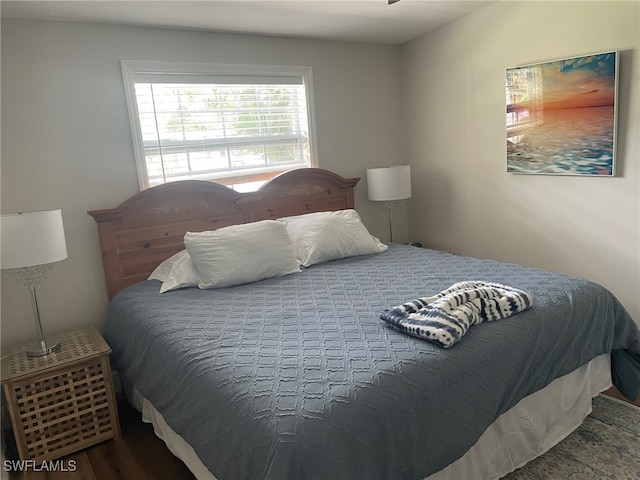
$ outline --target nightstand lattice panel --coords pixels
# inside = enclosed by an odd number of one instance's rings
[[[67,362],[96,353],[101,350],[88,331],[82,330],[70,332],[54,338],[61,343],[61,349],[46,356],[30,357],[24,354],[27,347],[23,345],[12,347],[4,351],[6,373],[7,376],[15,376],[29,374],[63,362]]]
[[[39,460],[53,459],[114,437],[119,437],[119,430],[117,426],[117,414],[113,407],[110,371],[107,355],[90,358],[81,363],[55,369],[50,369],[38,375],[12,382],[4,385],[6,397],[11,404],[12,421],[20,426],[16,431],[16,441],[21,458]]]

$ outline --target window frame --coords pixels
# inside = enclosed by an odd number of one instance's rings
[[[312,70],[311,66],[259,65],[183,62],[146,61],[121,60],[121,65],[128,113],[129,117],[138,181],[140,190],[150,188],[146,163],[142,133],[135,89],[135,75],[154,74],[168,74],[187,75],[191,74],[210,75],[225,75],[230,76],[237,75],[262,77],[266,76],[285,77],[289,76],[301,78],[305,89],[309,142],[310,167],[318,167],[317,141],[314,103]],[[220,179],[206,179],[222,184],[229,185],[247,182],[267,180],[289,169],[285,168],[281,171],[253,174],[239,172],[237,176],[233,176]]]

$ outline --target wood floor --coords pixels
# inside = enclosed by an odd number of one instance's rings
[[[179,459],[173,456],[162,441],[155,436],[152,425],[141,422],[141,415],[123,398],[118,400],[118,405],[122,436],[120,440],[110,440],[63,458],[62,465],[68,470],[75,469],[75,471],[13,473],[9,475],[9,480],[181,480],[195,480],[195,478]],[[17,459],[15,446],[7,438],[7,460]]]
[[[179,459],[173,456],[162,441],[154,435],[152,425],[141,422],[141,415],[124,398],[119,398],[118,404],[122,435],[122,439],[108,441],[63,458],[63,465],[69,468],[73,463],[75,471],[53,472],[33,472],[13,473],[9,475],[9,480],[182,480],[195,480],[195,478]],[[9,460],[17,459],[15,448],[9,437],[7,444],[7,456]],[[624,398],[613,388],[604,393],[615,397]],[[640,398],[634,403],[640,406]]]

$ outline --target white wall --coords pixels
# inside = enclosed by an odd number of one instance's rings
[[[70,258],[54,265],[51,283],[38,290],[44,328],[51,334],[83,324],[102,325],[107,301],[96,225],[86,210],[114,207],[138,189],[120,66],[121,59],[261,64],[308,65],[313,67],[318,145],[320,166],[346,176],[364,178],[356,190],[356,207],[374,234],[386,237],[386,219],[366,197],[366,168],[401,163],[399,46],[291,39],[90,24],[4,20],[2,24],[1,80],[2,96],[1,197],[3,213],[62,208]],[[2,283],[2,346],[34,337],[34,330],[28,293],[6,278]]]
[[[402,46],[403,65],[404,121],[408,159],[412,165],[413,196],[409,204],[410,235],[428,246],[469,255],[534,266],[584,277],[608,287],[623,303],[636,321],[640,323],[640,2],[528,2],[499,2]],[[507,175],[505,155],[505,68],[513,66],[618,49],[620,54],[617,165],[615,178]]]

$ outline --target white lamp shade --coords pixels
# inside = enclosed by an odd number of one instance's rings
[[[390,201],[411,198],[411,188],[410,165],[399,166],[369,169],[367,171],[368,196],[369,200],[376,201]]]
[[[61,210],[54,210],[50,211],[32,212],[2,215],[0,218],[1,250],[0,265],[2,269],[21,268],[57,262],[67,258],[67,252]]]

